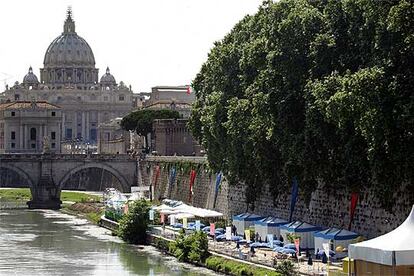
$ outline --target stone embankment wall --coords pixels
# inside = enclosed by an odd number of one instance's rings
[[[261,193],[254,204],[254,211],[251,203],[248,207],[246,201],[246,194],[243,186],[230,186],[224,179],[221,184],[215,206],[213,206],[215,190],[216,174],[210,174],[205,170],[201,170],[197,175],[193,189],[194,194],[189,202],[189,186],[190,172],[178,169],[176,178],[172,186],[169,180],[171,166],[181,161],[194,163],[194,167],[205,162],[206,159],[190,157],[157,157],[140,162],[141,185],[150,185],[156,165],[160,166],[160,174],[155,189],[155,199],[168,198],[180,200],[198,207],[214,209],[223,213],[228,219],[233,215],[247,211],[262,215],[270,215],[287,219],[289,215],[290,197],[290,192],[275,199],[266,187]],[[400,225],[408,215],[414,203],[410,201],[406,194],[400,192],[392,213],[381,208],[380,199],[376,198],[370,191],[363,191],[360,195],[351,230],[370,238],[386,233]],[[329,227],[347,228],[349,221],[350,194],[338,190],[335,195],[328,194],[319,187],[311,196],[309,204],[305,204],[305,199],[299,196],[295,209],[293,219],[306,221],[312,224]]]

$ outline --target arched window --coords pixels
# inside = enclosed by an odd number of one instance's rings
[[[36,128],[31,128],[30,131],[30,140],[36,140]]]

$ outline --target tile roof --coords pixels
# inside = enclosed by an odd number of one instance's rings
[[[5,103],[0,103],[0,110],[22,109],[29,109],[33,108],[46,109],[52,109],[56,110],[61,108],[60,107],[56,105],[49,103],[45,101],[38,101],[34,102],[30,101],[17,101],[13,102]]]

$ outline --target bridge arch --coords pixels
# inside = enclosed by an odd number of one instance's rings
[[[13,171],[26,180],[29,185],[29,188],[32,188],[34,185],[34,183],[29,175],[23,170],[18,167],[15,166],[11,164],[3,163],[0,162],[0,170],[3,169],[7,169]]]
[[[111,173],[120,183],[124,191],[128,191],[130,190],[130,186],[128,182],[125,178],[119,171],[107,164],[103,163],[86,163],[88,164],[83,164],[78,166],[71,169],[66,173],[64,175],[58,183],[61,190],[66,181],[73,175],[83,170],[91,168],[95,168],[102,169]]]

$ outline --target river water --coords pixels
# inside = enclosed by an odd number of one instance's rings
[[[56,211],[38,211],[22,209],[18,210],[0,210],[0,275],[31,275],[80,275],[84,276],[93,275],[105,276],[132,275],[216,275],[208,270],[176,262],[174,258],[163,255],[153,248],[148,246],[144,247],[133,246],[122,243],[118,238],[111,236],[108,230],[90,224],[85,220]]]

